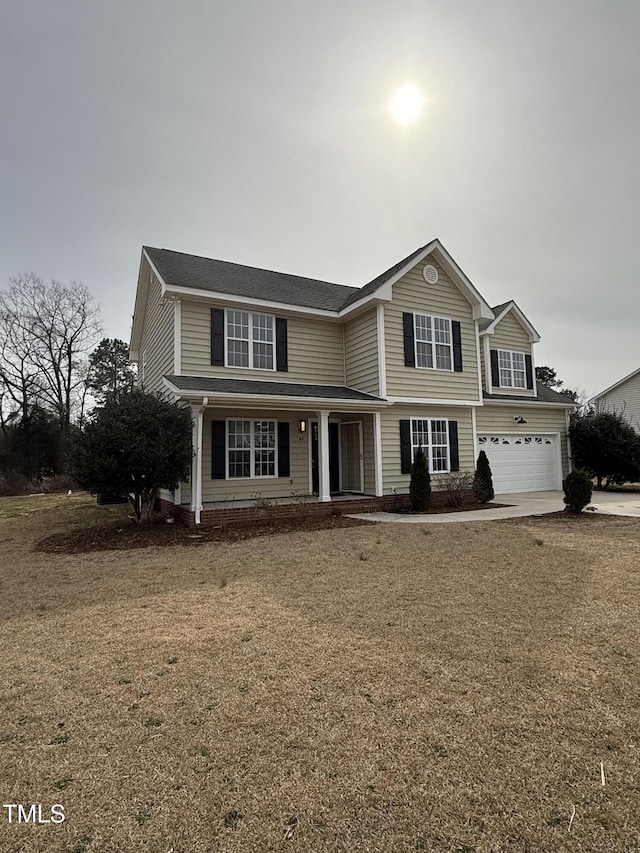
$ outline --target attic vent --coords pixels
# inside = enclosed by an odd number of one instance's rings
[[[423,271],[423,276],[425,280],[428,284],[433,284],[437,283],[438,279],[438,273],[436,269],[433,265],[428,264],[424,266]]]

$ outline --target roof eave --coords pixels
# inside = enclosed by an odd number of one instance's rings
[[[143,275],[144,266],[146,262],[154,275],[157,277],[161,286],[163,296],[167,287],[159,272],[149,256],[144,246],[141,255],[138,280],[129,349],[131,361],[137,361],[139,357],[139,350],[143,331],[144,317],[150,282],[149,278]]]
[[[164,286],[163,293],[178,296],[190,296],[210,302],[227,304],[232,303],[261,307],[274,310],[303,315],[311,315],[334,319],[339,319],[339,312],[327,309],[322,309],[288,303],[243,296],[221,291],[213,291],[170,284]]]
[[[640,367],[630,373],[598,394],[595,395],[587,401],[588,404],[600,399],[610,392],[623,384],[627,381],[631,379],[636,375],[640,373]]]
[[[290,409],[315,411],[329,408],[333,411],[378,411],[391,405],[387,400],[368,400],[316,397],[303,397],[284,395],[255,394],[220,392],[205,390],[190,390],[186,388],[179,388],[165,377],[162,377],[166,387],[182,400],[199,400],[207,397],[211,404],[245,406],[257,405],[261,408],[278,408],[284,404]]]
[[[524,397],[512,400],[498,399],[488,397],[484,397],[484,404],[495,405],[517,406],[530,405],[537,407],[548,407],[568,409],[574,409],[578,408],[577,404],[573,403],[550,402],[537,399]]]

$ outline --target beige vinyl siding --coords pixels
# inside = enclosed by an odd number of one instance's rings
[[[263,498],[290,497],[293,491],[308,493],[310,489],[310,429],[303,435],[298,432],[298,417],[291,412],[273,411],[260,412],[235,409],[209,409],[204,413],[203,436],[203,503],[211,503],[224,504],[228,502],[243,500],[255,500],[257,496]],[[246,478],[212,479],[212,420],[225,420],[229,418],[234,419],[287,421],[290,425],[290,475],[286,477],[244,479]]]
[[[472,407],[461,407],[430,405],[426,406],[403,404],[397,404],[381,413],[383,482],[385,495],[391,494],[394,487],[400,493],[407,493],[409,488],[410,474],[401,474],[400,441],[400,420],[414,418],[444,418],[457,421],[459,450],[460,470],[472,472],[475,468],[475,456],[472,425]],[[432,478],[432,489],[437,490],[439,477],[435,474]]]
[[[482,384],[484,390],[489,391],[489,380],[487,374],[487,369],[485,355],[485,337],[479,336],[480,363]],[[491,341],[491,336],[488,336]]]
[[[210,376],[268,381],[313,383],[318,384],[345,385],[343,327],[339,322],[293,316],[287,317],[283,311],[273,315],[286,317],[288,324],[288,372],[244,368],[211,366],[211,303],[184,299],[182,303],[182,328],[181,341],[182,373],[186,375]],[[246,311],[248,306],[229,303],[223,307]]]
[[[393,302],[385,304],[385,335],[387,382],[387,394],[393,396],[440,399],[479,400],[476,334],[476,328],[471,305],[441,267],[430,257],[415,267],[393,285]],[[424,368],[404,367],[403,312],[419,313],[457,320],[461,325],[463,372],[458,372]],[[428,285],[421,274],[425,262],[437,267],[439,279],[435,285]]]
[[[568,473],[569,466],[567,440],[566,413],[565,409],[537,406],[503,406],[490,404],[477,408],[477,429],[478,435],[494,433],[503,433],[529,435],[540,433],[559,433],[563,476]],[[514,416],[523,416],[527,423],[519,425],[514,422]]]
[[[376,307],[346,323],[344,327],[344,341],[346,380],[347,386],[375,395],[379,395],[377,320]]]
[[[494,335],[489,337],[490,349],[522,352],[526,355],[532,355],[532,347],[528,333],[512,313],[508,312],[502,320],[496,325]],[[501,391],[515,396],[534,397],[534,391],[530,389],[522,389],[506,387]]]
[[[168,301],[163,304],[161,300],[161,286],[155,274],[149,287],[139,350],[138,375],[138,385],[144,385],[144,390],[167,393],[161,377],[173,373],[174,361],[173,355],[174,343],[174,304]]]
[[[601,411],[617,412],[633,425],[636,430],[640,431],[640,372],[609,392],[605,396],[596,401],[597,409]]]

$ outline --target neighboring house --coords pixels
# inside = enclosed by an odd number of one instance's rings
[[[536,383],[533,349],[539,334],[513,301],[491,308],[437,239],[418,249],[360,289],[145,246],[142,252],[131,341],[131,358],[138,362],[139,382],[148,390],[167,393],[192,409],[194,459],[191,481],[163,498],[181,507],[181,514],[200,522],[201,511],[257,499],[292,499],[292,494],[316,493],[318,502],[327,502],[339,495],[370,496],[369,508],[383,507],[408,492],[412,459],[417,447],[425,448],[436,492],[442,475],[461,470],[472,472],[480,449],[490,457],[496,493],[561,488],[562,477],[568,471],[567,424],[573,401]]]
[[[594,406],[598,411],[618,412],[640,433],[640,369],[637,369],[592,398],[588,403]]]

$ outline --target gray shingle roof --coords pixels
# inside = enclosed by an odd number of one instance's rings
[[[506,302],[492,307],[491,310],[494,312],[496,319],[500,314],[502,312],[510,302]],[[486,320],[482,320],[479,324],[479,330],[482,332],[495,321],[491,320]]]
[[[562,404],[570,406],[576,406],[575,402],[570,398],[563,394],[557,392],[540,383],[537,383],[537,396],[533,397],[522,396],[503,394],[490,394],[483,390],[483,395],[484,399],[501,401],[508,401],[526,404],[533,403],[551,403]]]
[[[425,247],[419,248],[361,288],[353,287],[212,259],[151,247],[144,247],[150,259],[167,285],[187,287],[209,291],[330,311],[338,311],[373,293],[405,265],[422,252]]]
[[[371,402],[385,402],[378,397],[344,386],[317,385],[269,381],[264,381],[237,379],[225,379],[213,377],[200,377],[177,375],[169,375],[164,377],[182,392],[215,393],[221,393],[245,395],[260,395],[349,400]]]
[[[330,311],[338,311],[352,295],[356,296],[361,292],[358,288],[271,271],[228,262],[201,257],[164,249],[143,247],[166,284],[277,302]]]
[[[508,301],[495,306],[492,306],[492,310],[496,316],[496,317],[506,308],[509,303],[510,305],[510,300]]]
[[[419,255],[425,248],[424,246],[419,248],[387,270],[369,282],[362,289],[355,289],[355,293],[352,293],[346,300],[342,308],[352,304],[374,292],[387,281],[391,278],[404,266]]]

